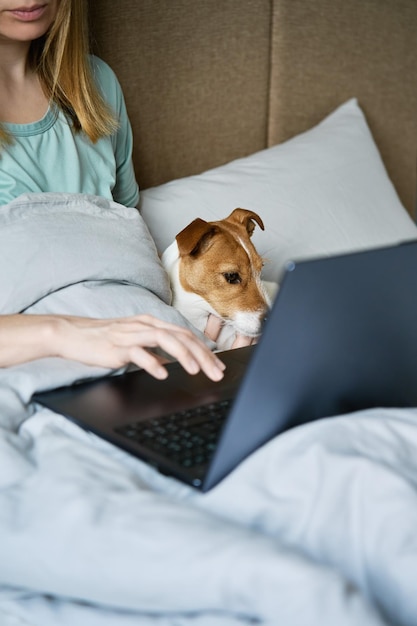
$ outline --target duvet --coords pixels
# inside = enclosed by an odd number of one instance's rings
[[[243,626],[247,624],[298,626],[417,625],[417,409],[376,409],[332,417],[288,431],[262,447],[208,494],[202,494],[160,474],[143,463],[31,401],[32,393],[107,372],[58,359],[45,359],[0,371],[0,626]],[[137,212],[94,197],[47,194],[25,196],[0,209],[0,312],[50,312],[109,317],[147,311],[183,325],[187,323],[170,306],[169,286],[146,227]]]

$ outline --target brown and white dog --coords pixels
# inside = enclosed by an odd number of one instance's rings
[[[165,251],[162,256],[162,262],[170,278],[173,295],[173,305],[201,331],[205,332],[208,316],[212,314],[221,319],[223,324],[222,330],[217,341],[217,349],[222,350],[232,348],[237,334],[256,339],[261,333],[262,325],[277,289],[277,284],[263,281],[261,275],[263,260],[250,240],[256,224],[264,231],[264,225],[259,215],[246,209],[236,208],[226,219],[210,222],[197,218],[179,233],[174,241]]]

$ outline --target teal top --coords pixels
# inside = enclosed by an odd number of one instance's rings
[[[92,56],[91,60],[95,77],[104,98],[116,113],[120,126],[115,134],[99,139],[95,144],[82,132],[76,133],[72,131],[71,124],[62,112],[52,105],[41,120],[28,124],[3,124],[12,135],[15,141],[0,151],[0,206],[6,204],[23,193],[34,192],[52,192],[85,193],[104,197],[129,207],[134,207],[138,204],[139,192],[135,177],[132,160],[132,132],[126,109],[123,95],[119,82],[110,67],[97,57]]]

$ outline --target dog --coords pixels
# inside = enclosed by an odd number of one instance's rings
[[[222,320],[222,328],[217,341],[217,350],[225,350],[234,347],[236,336],[243,335],[256,341],[262,331],[262,326],[278,287],[275,283],[266,282],[261,279],[261,273],[264,261],[257,252],[251,240],[256,224],[264,231],[264,225],[259,215],[252,211],[237,207],[228,217],[222,220],[209,222],[197,218],[181,231],[170,246],[162,254],[161,261],[170,279],[173,296],[172,305],[176,308],[197,328],[204,333],[209,315],[213,314]]]

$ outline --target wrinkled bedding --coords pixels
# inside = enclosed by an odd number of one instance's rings
[[[241,626],[252,624],[298,626],[417,625],[417,534],[417,409],[376,409],[325,419],[289,431],[260,448],[212,491],[203,495],[175,481],[59,416],[30,402],[32,392],[104,373],[99,369],[57,359],[45,359],[0,371],[0,626]],[[145,225],[137,213],[92,197],[71,197],[51,194],[21,198],[0,212],[1,311],[54,312],[108,316],[147,311],[181,323],[186,323],[169,305],[170,291]],[[33,231],[33,243],[16,247],[19,238],[15,211],[25,212],[25,232]],[[31,274],[31,290],[21,289],[21,271]],[[78,210],[88,215],[83,227],[71,214]],[[65,222],[65,237],[59,230]]]

